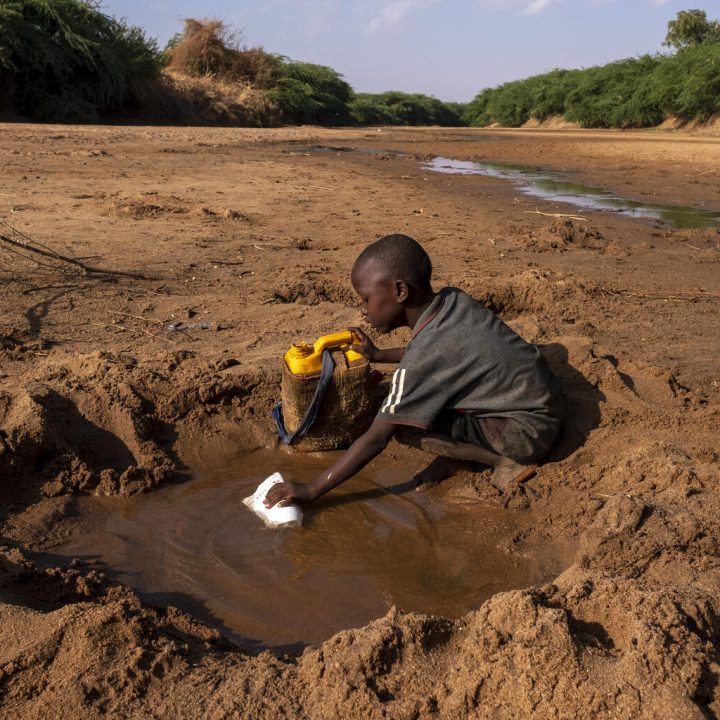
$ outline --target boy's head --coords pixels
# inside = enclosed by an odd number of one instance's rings
[[[392,234],[384,237],[370,245],[358,256],[351,273],[351,279],[353,286],[362,299],[362,313],[367,320],[383,333],[408,324],[406,310],[425,304],[433,294],[430,282],[432,271],[430,258],[421,246],[413,239],[403,234]]]

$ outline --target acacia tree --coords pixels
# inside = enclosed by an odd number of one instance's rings
[[[668,31],[663,45],[680,50],[707,42],[720,43],[720,21],[709,21],[704,10],[692,9],[679,11],[675,19],[668,22]]]

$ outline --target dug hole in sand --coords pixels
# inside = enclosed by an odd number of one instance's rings
[[[544,154],[597,185],[634,181],[634,193],[665,192],[662,201],[696,205],[718,201],[715,186],[695,171],[719,168],[717,142],[612,133],[510,133],[497,143],[492,133],[438,129],[383,131],[383,146],[407,154],[309,153],[310,145],[376,145],[377,132],[304,129],[273,131],[5,126],[1,130],[13,192],[12,225],[64,253],[101,258],[104,267],[145,273],[149,280],[85,275],[60,265],[0,253],[2,324],[0,328],[0,629],[0,716],[11,718],[60,717],[442,717],[714,717],[718,715],[718,386],[718,232],[680,230],[604,213],[559,226],[500,179],[431,176],[420,169],[419,154],[516,162],[519,155]],[[563,382],[569,418],[557,448],[536,477],[502,498],[482,475],[458,475],[418,501],[401,487],[428,458],[393,444],[369,471],[308,510],[303,530],[268,531],[239,501],[272,471],[294,472],[298,460],[277,450],[269,411],[279,394],[279,357],[291,342],[355,324],[358,317],[347,270],[366,243],[392,229],[416,236],[434,259],[435,285],[456,284],[495,310],[525,338],[538,344]],[[153,584],[164,569],[177,582],[190,550],[200,559],[194,583],[211,590],[211,598]],[[227,588],[241,588],[245,601],[229,605],[251,625],[240,632],[221,613]],[[130,195],[152,212],[108,212],[111,203]],[[131,555],[148,564],[137,587],[121,564]],[[323,455],[301,460],[309,472],[326,465]],[[193,543],[160,544],[186,530]],[[354,573],[351,582],[337,582],[341,567]],[[204,512],[201,500],[211,496],[215,512]],[[547,205],[541,211],[560,215],[567,208]]]

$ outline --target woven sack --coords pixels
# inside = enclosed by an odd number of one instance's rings
[[[319,406],[316,420],[303,438],[292,445],[296,449],[307,452],[345,448],[369,428],[375,414],[371,398],[370,365],[364,358],[349,363],[343,352],[338,349],[332,351],[335,367],[332,379]],[[283,361],[281,391],[282,407],[286,430],[291,433],[299,426],[312,400],[320,376],[319,372],[303,375],[293,375]]]

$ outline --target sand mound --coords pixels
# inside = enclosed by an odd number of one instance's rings
[[[574,129],[578,129],[582,127],[580,123],[567,121],[562,115],[553,115],[541,121],[535,118],[532,118],[525,122],[521,127],[525,129],[542,129],[547,130]]]
[[[575,248],[589,248],[603,252],[608,248],[608,243],[600,231],[590,228],[586,222],[566,218],[553,221],[544,231],[539,233],[531,230],[525,247],[542,252],[556,251],[563,252]]]
[[[521,315],[541,315],[551,312],[556,318],[559,313],[572,314],[578,305],[587,302],[600,291],[596,286],[586,282],[580,282],[569,275],[565,276],[534,270],[528,270],[522,273],[505,278],[494,277],[490,278],[466,277],[456,282],[458,286],[505,320],[515,318]]]
[[[294,303],[305,305],[316,305],[323,302],[339,303],[348,306],[355,306],[357,302],[357,297],[351,289],[332,281],[322,280],[293,282],[284,283],[275,287],[272,292],[271,297],[281,304]]]
[[[715,524],[720,486],[717,457],[691,458],[667,440],[627,441],[637,427],[665,435],[683,413],[708,413],[669,372],[635,361],[621,361],[584,335],[561,335],[547,339],[541,348],[563,380],[570,418],[553,459],[507,502],[512,508],[533,505],[545,521],[514,538],[512,551],[522,553],[525,543],[564,543],[576,562],[550,585],[495,595],[476,611],[454,621],[393,610],[360,630],[347,630],[299,656],[249,655],[223,641],[220,635],[171,608],[153,609],[97,572],[38,567],[18,550],[3,550],[0,589],[11,604],[2,605],[0,620],[13,629],[0,652],[4,708],[15,717],[55,716],[59,706],[65,716],[140,715],[150,706],[157,715],[275,717],[576,717],[581,714],[627,717],[703,717],[698,705],[714,707],[718,626],[714,598],[720,576],[713,560],[720,550]],[[46,476],[43,491],[132,493],[147,489],[171,475],[174,467],[162,442],[164,422],[213,453],[258,412],[264,417],[277,389],[277,373],[247,370],[230,358],[207,366],[190,353],[164,353],[145,363],[105,353],[84,356],[73,372],[57,367],[42,384],[28,385],[2,400],[2,412],[12,457],[35,462]],[[551,303],[575,305],[586,291],[581,283],[528,271],[485,290],[486,296],[532,328],[526,309],[542,314]],[[5,525],[5,535],[30,541],[31,528],[60,529],[72,519],[69,501],[56,497],[52,508],[40,502]]]
[[[177,665],[187,669],[186,656],[229,647],[220,635],[174,609],[154,610],[143,606],[135,595],[126,589],[110,585],[97,573],[83,574],[71,569],[40,570],[17,550],[0,552],[0,591],[13,602],[0,606],[0,620],[12,630],[5,635],[0,654],[0,677],[3,687],[3,717],[87,717],[105,713],[123,714],[130,703],[143,695]]]
[[[85,363],[82,374],[74,374],[60,367],[50,382],[32,382],[11,398],[6,398],[2,420],[6,435],[5,444],[11,472],[15,475],[36,473],[46,479],[41,490],[48,497],[70,492],[128,495],[141,492],[168,480],[174,475],[175,465],[155,439],[159,433],[157,420],[145,398],[124,378],[126,361],[105,353],[100,353]]]
[[[279,374],[237,372],[237,361],[227,360],[190,369],[180,367],[193,354],[163,353],[151,368],[139,366],[134,358],[102,352],[84,357],[75,372],[65,367],[55,368],[51,377],[29,383],[12,395],[0,395],[0,420],[4,429],[0,452],[0,467],[3,478],[35,478],[43,494],[50,497],[70,493],[126,496],[149,490],[175,477],[177,462],[172,446],[179,431],[171,426],[189,417],[198,426],[207,416],[220,414],[229,422],[236,421],[251,395],[253,408],[261,407],[268,417],[273,398],[278,392]],[[257,427],[246,428],[249,445],[258,444]],[[172,378],[183,377],[179,386]]]
[[[177,611],[146,608],[130,591],[106,585],[101,577],[84,578],[75,571],[39,571],[15,552],[0,557],[9,577],[3,589],[20,597],[30,584],[62,587],[63,602],[36,601],[35,607],[4,605],[3,618],[13,629],[0,650],[4,710],[19,718],[58,715],[83,717],[101,714],[133,716],[149,704],[159,716],[366,718],[549,717],[607,716],[647,718],[664,717],[704,718],[696,704],[711,698],[713,670],[705,661],[718,637],[710,596],[687,588],[658,591],[635,582],[573,567],[550,585],[531,590],[500,593],[458,622],[390,610],[386,616],[359,630],[347,630],[297,658],[253,657],[233,652],[220,636]],[[162,688],[172,682],[172,694]]]

